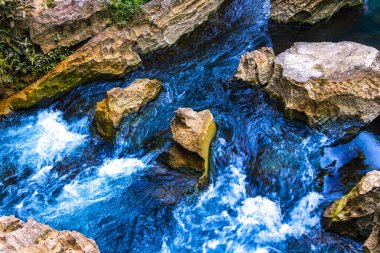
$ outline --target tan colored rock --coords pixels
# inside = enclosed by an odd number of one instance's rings
[[[340,199],[336,200],[332,205],[327,208],[323,214],[323,223],[328,230],[338,234],[344,235],[362,241],[366,240],[370,235],[371,233],[378,234],[378,217],[376,216],[380,210],[380,171],[371,171],[364,176],[357,186],[352,189],[349,193]],[[368,242],[368,246],[373,243]]]
[[[113,138],[123,119],[129,114],[137,112],[149,102],[157,97],[162,88],[162,82],[158,80],[144,79],[137,79],[130,85],[124,89],[118,88],[114,88],[107,92],[105,99],[98,103],[94,117],[94,124],[98,133],[105,138]]]
[[[141,13],[133,19],[130,25],[123,28],[112,26],[107,28],[95,36],[79,49],[43,77],[31,85],[4,100],[0,101],[0,118],[9,115],[12,111],[24,108],[29,108],[37,104],[48,103],[64,94],[75,87],[95,80],[119,77],[139,66],[141,61],[138,54],[145,54],[161,48],[167,47],[173,44],[184,34],[190,32],[196,27],[208,19],[208,17],[218,9],[223,0],[185,0],[181,1],[175,0],[153,0],[141,8]]]
[[[143,6],[141,15],[135,18],[131,25],[131,28],[133,36],[131,39],[136,42],[136,51],[140,54],[144,54],[173,45],[182,35],[189,33],[197,27],[207,21],[210,15],[216,12],[224,0],[164,0],[152,0]]]
[[[359,6],[364,4],[364,0],[271,0],[270,19],[280,23],[304,23],[313,24],[318,22],[324,20],[330,19],[333,14],[337,12],[341,9],[346,7],[350,7]]]
[[[353,118],[366,123],[373,121],[380,113],[380,55],[379,51],[371,47],[352,42],[333,43],[323,42],[321,43],[295,43],[291,48],[280,54],[275,59],[274,74],[265,89],[283,102],[286,114],[290,117],[307,121],[311,126],[322,125],[329,120]]]
[[[61,47],[70,47],[75,45],[92,37],[107,27],[112,22],[107,9],[107,0],[72,0],[68,1],[64,0],[54,0],[54,5],[51,9],[46,6],[46,1],[34,0],[33,2],[34,9],[27,14],[27,24],[30,30],[30,37],[34,43],[40,45],[41,49],[45,52]]]
[[[169,152],[169,165],[173,168],[188,168],[194,171],[202,174],[199,183],[204,184],[208,182],[209,166],[209,157],[210,145],[216,134],[216,125],[213,119],[213,116],[209,110],[205,110],[200,112],[196,112],[190,108],[180,108],[175,111],[175,116],[172,121],[171,125],[171,129],[175,143]]]
[[[12,216],[4,216],[0,218],[0,252],[5,253],[44,253],[59,252],[82,253],[96,253],[100,252],[94,240],[90,240],[80,233],[73,231],[58,231],[46,225],[37,222],[30,217],[26,223]]]
[[[368,253],[379,253],[380,251],[380,208],[377,213],[375,215],[374,223],[372,231],[369,237],[365,242],[363,246],[363,252]]]
[[[238,68],[237,72],[234,76],[236,80],[250,84],[255,85],[261,84],[262,85],[266,85],[269,81],[273,74],[273,70],[274,60],[275,56],[272,48],[264,47],[263,48],[249,52],[245,53],[241,58]]]
[[[119,29],[115,26],[105,30],[93,38],[85,45],[56,66],[54,69],[34,83],[4,100],[0,101],[0,116],[5,115],[13,110],[28,108],[38,103],[47,103],[63,95],[78,85],[94,81],[99,79],[121,77],[127,72],[135,69],[140,65],[141,61],[138,55],[132,51],[130,42],[124,38],[125,32]]]

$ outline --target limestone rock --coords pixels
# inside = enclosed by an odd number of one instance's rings
[[[188,168],[203,175],[201,176],[199,182],[200,184],[204,184],[208,181],[209,165],[209,157],[210,145],[216,134],[216,125],[213,119],[213,116],[209,110],[205,110],[200,112],[196,112],[190,108],[180,108],[175,111],[175,116],[172,121],[171,125],[171,129],[175,143],[169,152],[169,165],[173,168]]]
[[[59,46],[70,47],[92,37],[107,27],[112,21],[108,14],[106,0],[73,0],[69,1],[63,0],[54,0],[54,7],[48,8],[45,1],[34,0],[33,9],[27,14],[27,23],[30,30],[30,37],[34,43],[40,45],[41,49],[45,52],[58,48]]]
[[[249,52],[245,53],[241,58],[235,78],[236,80],[240,81],[254,85],[258,85],[259,84],[264,85],[268,83],[270,79],[273,74],[273,68],[274,60],[275,56],[272,48],[264,47],[263,48]]]
[[[114,88],[107,92],[105,99],[98,103],[94,117],[94,122],[97,132],[102,136],[106,138],[110,138],[114,137],[116,132],[119,127],[121,122],[127,115],[138,111],[149,102],[157,97],[162,87],[162,83],[158,80],[142,79],[137,79],[129,86],[123,89],[119,88]]]
[[[61,252],[84,253],[96,253],[100,252],[94,240],[90,240],[80,233],[73,231],[58,231],[46,225],[37,222],[30,217],[26,223],[12,216],[4,216],[0,218],[0,252],[7,253],[40,253]]]
[[[283,102],[286,114],[292,118],[296,118],[307,121],[311,126],[322,125],[329,120],[353,118],[368,124],[380,114],[380,52],[374,48],[351,42],[330,43],[323,42],[321,43],[295,43],[291,48],[280,54],[275,59],[274,74],[265,89]]]
[[[197,27],[207,21],[210,15],[217,11],[224,0],[164,0],[152,0],[143,6],[141,15],[135,18],[131,24],[131,34],[133,35],[131,39],[136,42],[135,48],[137,53],[144,54],[149,53],[159,49],[167,47],[174,44],[183,35],[189,33]]]
[[[96,35],[83,46],[59,64],[51,71],[31,85],[0,102],[0,118],[10,114],[14,110],[29,108],[37,104],[48,103],[64,94],[75,87],[95,80],[119,77],[139,66],[141,62],[139,54],[145,54],[161,48],[167,47],[175,43],[184,34],[190,32],[196,27],[207,20],[209,16],[219,8],[224,0],[185,0],[181,1],[175,0],[152,0],[143,7],[140,14],[136,16],[129,26],[122,28],[112,25]]]
[[[350,7],[363,5],[364,1],[362,0],[271,0],[270,17],[273,20],[280,23],[304,23],[313,24],[323,20],[329,19],[333,14],[337,12],[341,9],[346,7]]]
[[[363,246],[363,251],[366,253],[379,253],[380,251],[380,209],[379,209],[375,216],[375,218],[373,228],[371,233],[369,237],[365,242]]]
[[[335,233],[347,236],[362,241],[366,240],[370,235],[376,238],[376,234],[378,235],[379,222],[378,218],[378,214],[380,210],[380,171],[371,171],[364,176],[357,186],[352,189],[349,193],[340,199],[336,200],[332,205],[327,208],[323,214],[323,223],[327,229]],[[367,245],[370,249],[377,242],[372,238],[369,238]]]
[[[34,83],[4,100],[0,101],[0,116],[9,114],[13,110],[28,108],[38,103],[40,104],[47,103],[63,95],[73,88],[79,85],[101,79],[108,78],[120,77],[127,72],[135,69],[140,65],[141,61],[138,55],[131,50],[132,44],[123,38],[124,32],[115,26],[105,30],[93,38],[85,45],[56,66],[54,69]]]

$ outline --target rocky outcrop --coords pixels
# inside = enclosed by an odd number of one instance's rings
[[[118,88],[114,88],[107,92],[106,98],[97,104],[96,111],[94,117],[94,124],[97,131],[100,135],[106,138],[113,138],[115,135],[123,119],[129,114],[137,112],[149,102],[157,97],[162,87],[162,82],[158,80],[144,79],[137,79],[130,85],[124,89]]]
[[[379,247],[378,243],[379,227],[380,225],[378,215],[380,211],[380,171],[371,171],[359,182],[357,186],[352,189],[348,194],[334,202],[333,204],[326,209],[323,215],[323,224],[328,230],[338,234],[344,235],[362,241],[368,239],[364,246],[369,250],[368,252],[379,252],[377,251],[371,251]]]
[[[199,181],[199,185],[202,186],[208,182],[209,168],[209,157],[210,145],[216,134],[216,125],[213,119],[213,116],[209,110],[205,110],[200,112],[196,112],[189,108],[180,108],[175,111],[175,116],[172,121],[171,126],[171,130],[173,134],[173,138],[175,143],[170,150],[169,153],[168,163],[171,168],[176,169],[186,168],[202,175]]]
[[[241,58],[238,68],[237,72],[234,77],[237,80],[246,83],[254,85],[259,85],[257,84],[265,85],[268,83],[273,74],[273,67],[275,55],[272,48],[264,47],[263,48],[249,52],[245,53]]]
[[[311,126],[322,125],[328,120],[345,119],[352,118],[368,124],[380,114],[380,52],[374,48],[351,42],[330,43],[323,42],[321,43],[295,43],[291,48],[280,54],[275,58],[274,73],[269,83],[265,88],[269,93],[279,98],[283,102],[286,114],[290,117],[307,121]]]
[[[95,242],[87,238],[83,235],[74,231],[58,231],[46,225],[37,222],[30,217],[26,223],[12,216],[4,216],[0,218],[0,252],[7,253],[40,253],[61,252],[84,253],[96,253],[100,252]]]
[[[112,21],[108,13],[106,0],[74,0],[70,1],[62,0],[54,0],[53,7],[48,7],[45,1],[31,0],[33,8],[28,14],[26,19],[30,32],[30,37],[35,44],[38,44],[45,53],[59,47],[70,47],[75,45],[92,37],[107,27]]]
[[[346,7],[350,7],[363,5],[364,1],[362,0],[271,0],[270,17],[273,20],[280,23],[305,23],[312,24],[316,23],[320,21],[329,19],[333,14],[337,12],[341,9]]]
[[[210,15],[218,9],[223,0],[215,0],[211,1],[205,0],[171,0],[167,1],[153,0],[142,7],[139,15],[134,18],[130,25],[120,29],[115,25],[107,28],[95,36],[79,49],[43,77],[31,85],[17,93],[0,102],[0,117],[8,115],[15,110],[32,107],[37,104],[50,102],[64,94],[74,87],[99,79],[119,77],[139,66],[141,62],[139,54],[146,54],[159,49],[167,47],[173,44],[183,35],[190,32],[196,27],[206,21]]]

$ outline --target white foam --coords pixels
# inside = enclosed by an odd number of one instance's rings
[[[106,176],[104,175],[111,176],[115,176],[119,174],[129,175],[135,172],[137,170],[136,169],[144,167],[144,163],[138,159],[132,158],[128,159],[123,158],[119,159],[116,159],[108,161],[105,162],[103,166],[99,169],[99,175],[102,176]]]

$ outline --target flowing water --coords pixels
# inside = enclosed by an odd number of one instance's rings
[[[380,4],[374,0],[367,1],[365,9],[343,11],[328,22],[313,27],[297,26],[280,26],[268,23],[269,2],[259,0],[234,0],[227,2],[209,22],[181,40],[176,46],[145,58],[143,67],[119,81],[94,83],[77,88],[48,108],[43,108],[26,111],[0,123],[0,215],[15,215],[23,219],[32,217],[57,229],[76,230],[96,240],[102,252],[360,252],[361,245],[348,239],[325,232],[321,227],[320,220],[323,209],[334,200],[347,192],[368,171],[380,168],[380,142],[379,123],[375,123],[348,142],[341,138],[344,129],[349,129],[356,122],[344,122],[331,125],[328,131],[311,129],[306,124],[285,118],[278,105],[261,90],[231,81],[239,60],[244,52],[266,45],[274,47],[278,53],[297,41],[330,41],[353,40],[380,48]],[[178,107],[190,107],[196,110],[211,109],[218,127],[217,136],[211,148],[211,185],[203,192],[189,192],[179,199],[176,191],[194,178],[160,171],[157,156],[170,145],[170,121]],[[126,87],[135,79],[144,77],[161,79],[164,83],[164,90],[157,100],[147,105],[140,113],[130,116],[124,121],[115,143],[105,142],[95,134],[91,124],[96,103],[104,98],[104,93],[113,87]]]

